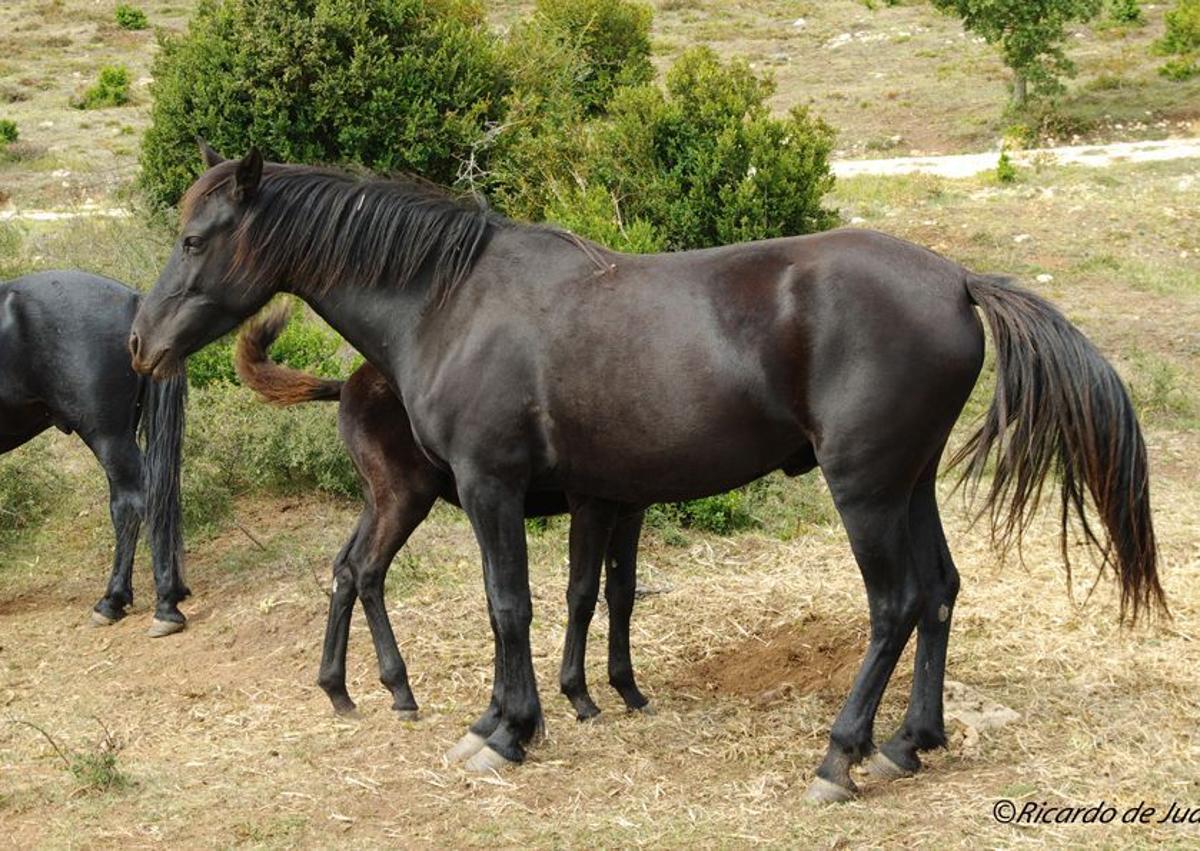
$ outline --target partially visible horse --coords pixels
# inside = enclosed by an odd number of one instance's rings
[[[123,617],[133,600],[132,567],[143,515],[148,527],[157,599],[150,635],[163,636],[183,629],[187,621],[176,605],[190,594],[183,580],[183,546],[179,486],[187,380],[181,375],[161,382],[138,375],[130,367],[126,344],[140,294],[114,280],[77,271],[50,271],[0,283],[0,454],[14,449],[52,426],[68,434],[77,432],[105,470],[109,482],[111,516],[116,542],[111,574],[106,593],[93,608],[93,622],[108,625]]]
[[[255,150],[237,162],[215,158],[184,197],[180,239],[134,322],[130,345],[134,367],[145,374],[173,375],[187,355],[231,330],[282,290],[298,294],[372,363],[401,397],[415,441],[433,463],[451,471],[481,548],[494,637],[495,671],[491,704],[470,729],[487,742],[466,764],[483,772],[519,761],[543,721],[529,642],[532,611],[524,521],[527,495],[558,490],[572,498],[573,524],[660,502],[697,498],[727,490],[779,469],[793,475],[822,468],[865,584],[872,629],[864,661],[833,727],[810,793],[817,800],[844,800],[856,793],[849,769],[864,758],[892,776],[917,770],[920,751],[944,745],[943,686],[950,623],[960,581],[939,519],[936,479],[943,451],[983,366],[986,320],[996,347],[996,393],[980,427],[951,461],[963,461],[971,478],[992,474],[985,504],[1000,544],[1013,543],[1031,521],[1050,473],[1057,473],[1062,536],[1074,516],[1120,585],[1123,614],[1164,607],[1150,505],[1147,453],[1131,400],[1113,367],[1051,303],[1002,277],[977,274],[924,248],[880,233],[853,229],[670,254],[624,255],[547,228],[516,223],[406,180],[367,179],[331,169],[266,163]],[[876,750],[873,729],[879,702],[914,629],[918,637],[910,703],[900,728]]]
[[[363,484],[364,507],[354,531],[333,564],[334,580],[318,682],[340,714],[356,708],[345,687],[345,663],[351,613],[356,598],[361,600],[376,651],[381,681],[394,696],[393,708],[405,718],[416,718],[417,706],[383,601],[384,580],[394,557],[439,498],[459,506],[455,481],[450,473],[433,464],[415,442],[404,406],[375,367],[365,363],[346,381],[319,378],[273,362],[267,353],[289,319],[286,307],[266,313],[242,328],[234,363],[242,382],[269,403],[282,407],[313,401],[339,401],[339,431]],[[635,592],[637,547],[644,513],[634,511],[599,529],[572,526],[567,630],[559,685],[582,721],[600,714],[587,689],[584,665],[587,635],[599,592],[601,561],[606,561],[605,594],[610,616],[608,679],[630,710],[645,710],[648,702],[636,685],[630,653],[629,632]],[[563,514],[569,507],[563,493],[531,493],[526,502],[527,518]]]

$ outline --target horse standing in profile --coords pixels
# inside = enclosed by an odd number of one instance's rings
[[[820,466],[844,525],[867,591],[871,628],[865,660],[836,719],[809,794],[818,801],[845,800],[856,792],[849,769],[865,758],[888,777],[916,771],[919,751],[944,745],[943,683],[951,616],[960,581],[939,520],[935,483],[942,452],[982,368],[987,321],[996,347],[996,393],[980,428],[955,457],[977,479],[994,462],[987,504],[1001,544],[1013,541],[1030,522],[1051,470],[1060,474],[1063,536],[1073,513],[1120,583],[1123,614],[1165,604],[1158,577],[1145,448],[1132,404],[1116,373],[1084,336],[1044,299],[1000,277],[980,275],[919,246],[875,232],[853,229],[670,254],[623,255],[545,227],[518,224],[412,182],[365,179],[336,170],[265,163],[255,150],[239,161],[211,161],[184,198],[179,240],[134,323],[129,345],[135,368],[144,374],[173,375],[187,355],[231,330],[282,290],[300,295],[376,367],[403,401],[413,438],[431,463],[451,472],[481,548],[496,649],[492,703],[470,729],[468,769],[486,771],[521,761],[542,720],[530,648],[531,605],[524,522],[528,494],[561,490],[573,499],[573,523],[604,521],[655,502],[697,498],[737,487],[777,469],[794,476]],[[914,629],[919,635],[910,703],[900,728],[877,749],[872,729],[880,698]],[[1089,524],[1084,508],[1090,497],[1102,528]]]
[[[415,442],[404,406],[377,369],[366,363],[345,381],[316,377],[273,362],[267,353],[288,320],[288,310],[275,310],[247,324],[238,338],[235,365],[241,381],[269,403],[282,407],[313,401],[339,401],[339,431],[362,482],[365,504],[354,531],[335,559],[333,588],[318,682],[340,714],[356,709],[346,689],[345,664],[351,613],[356,599],[361,600],[376,651],[381,681],[393,696],[393,707],[404,719],[416,718],[418,707],[382,600],[386,575],[395,556],[438,499],[459,505],[454,477],[431,462]],[[630,710],[646,710],[648,702],[635,683],[629,636],[636,586],[636,556],[644,512],[634,511],[601,528],[573,525],[570,546],[570,575],[567,595],[568,619],[559,686],[582,722],[600,714],[588,691],[584,666],[587,635],[599,592],[601,562],[605,564],[605,595],[610,619],[608,679]],[[568,512],[568,500],[562,493],[540,492],[527,495],[526,517],[549,516]]]
[[[117,281],[77,271],[54,271],[32,274],[0,285],[0,454],[15,449],[52,426],[68,434],[77,432],[107,473],[116,546],[108,588],[94,608],[92,618],[100,626],[122,619],[133,600],[132,567],[143,516],[148,526],[157,599],[150,635],[163,636],[183,629],[187,621],[176,605],[190,594],[183,580],[183,545],[179,487],[187,384],[183,375],[159,382],[136,374],[129,366],[127,340],[140,294]]]

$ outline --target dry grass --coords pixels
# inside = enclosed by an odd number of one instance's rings
[[[659,713],[650,717],[625,715],[602,683],[603,611],[594,631],[589,675],[607,715],[597,724],[579,725],[553,689],[563,628],[563,537],[559,528],[534,539],[535,663],[546,701],[548,737],[524,768],[498,779],[482,780],[440,766],[439,757],[487,700],[490,650],[470,531],[458,515],[442,510],[414,536],[412,559],[441,564],[441,573],[421,572],[390,605],[425,715],[418,723],[397,723],[375,675],[368,634],[358,618],[352,632],[350,686],[363,712],[359,721],[336,720],[313,681],[326,599],[311,574],[321,572],[352,517],[350,506],[322,501],[244,504],[241,519],[268,548],[259,552],[237,529],[204,545],[192,554],[192,626],[184,635],[159,643],[144,637],[148,608],[108,631],[84,625],[105,553],[103,542],[60,540],[38,569],[5,575],[2,703],[7,715],[34,721],[68,744],[92,740],[96,714],[126,743],[119,764],[133,786],[108,796],[80,795],[43,740],[19,725],[0,726],[0,827],[19,845],[183,843],[202,846],[328,844],[441,846],[767,844],[788,845],[1119,845],[1194,841],[1196,828],[1005,827],[991,820],[991,804],[1000,797],[1068,803],[1162,804],[1200,800],[1195,772],[1200,570],[1194,536],[1197,493],[1174,478],[1158,479],[1157,516],[1175,621],[1130,631],[1116,628],[1114,597],[1105,583],[1085,608],[1069,602],[1048,523],[1028,542],[1025,567],[995,565],[988,546],[950,510],[952,545],[966,580],[956,615],[949,676],[1021,714],[1016,723],[976,735],[952,721],[950,750],[932,755],[922,776],[890,785],[866,781],[863,800],[843,807],[811,809],[801,799],[843,692],[810,676],[780,695],[713,666],[762,652],[761,635],[790,634],[800,655],[827,636],[848,642],[843,654],[861,652],[865,618],[861,587],[840,531],[833,528],[785,543],[749,535],[730,540],[699,538],[682,550],[649,540],[643,558],[645,583],[666,592],[640,599],[633,638],[639,674]],[[891,730],[904,709],[907,656],[880,713],[879,731]]]

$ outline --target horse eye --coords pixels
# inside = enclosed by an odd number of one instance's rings
[[[184,239],[183,246],[185,252],[191,254],[197,253],[202,248],[202,242],[201,238],[194,236],[189,236]]]

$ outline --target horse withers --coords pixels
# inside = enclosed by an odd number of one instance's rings
[[[79,435],[106,471],[110,493],[110,511],[116,542],[110,580],[104,596],[95,604],[92,617],[96,625],[108,625],[122,618],[133,600],[132,569],[140,526],[145,518],[151,548],[157,603],[149,634],[156,637],[181,631],[187,623],[177,604],[190,594],[183,580],[183,547],[179,489],[187,379],[180,375],[161,382],[141,376],[131,370],[126,345],[140,294],[114,280],[78,271],[49,271],[0,283],[0,453],[13,450],[52,426]]]
[[[334,581],[318,682],[340,714],[356,708],[346,689],[345,663],[351,613],[355,600],[361,600],[376,651],[381,681],[393,696],[393,707],[404,718],[416,717],[417,707],[383,601],[384,578],[395,556],[438,499],[459,505],[453,476],[432,463],[415,442],[404,406],[378,370],[366,363],[345,381],[316,377],[271,361],[268,351],[288,320],[287,308],[268,311],[242,329],[234,363],[241,381],[267,402],[282,407],[313,401],[339,401],[339,431],[362,482],[365,505],[354,531],[333,564]],[[637,510],[597,528],[584,522],[572,526],[567,628],[559,686],[582,721],[600,714],[587,688],[584,665],[587,635],[599,592],[601,561],[605,562],[605,594],[610,618],[608,680],[630,710],[647,710],[648,702],[635,683],[629,643],[630,621],[634,605],[637,549],[644,513]],[[565,513],[570,506],[562,493],[541,493],[526,498],[526,516],[539,517]]]
[[[234,328],[282,290],[298,294],[375,366],[402,398],[414,438],[432,462],[451,471],[480,545],[494,638],[495,670],[491,704],[469,730],[487,742],[466,763],[481,772],[520,762],[543,720],[529,644],[532,612],[524,521],[526,495],[555,489],[584,501],[597,516],[610,517],[633,506],[701,497],[737,487],[777,469],[796,475],[820,466],[846,530],[867,591],[871,630],[866,656],[833,727],[809,793],[818,801],[845,800],[856,793],[849,769],[866,758],[888,777],[916,771],[920,751],[944,745],[943,690],[947,645],[959,578],[940,522],[935,481],[943,451],[983,366],[986,320],[996,345],[996,391],[982,425],[957,455],[971,477],[992,476],[985,504],[1002,547],[1028,527],[1050,472],[1059,474],[1062,534],[1075,516],[1120,585],[1123,614],[1166,607],[1158,576],[1145,446],[1130,398],[1112,366],[1051,303],[1004,278],[978,274],[917,245],[876,232],[852,229],[669,254],[621,255],[550,228],[516,223],[412,181],[370,179],[335,170],[264,162],[253,150],[239,161],[216,158],[186,194],[177,245],[136,317],[129,345],[135,368],[144,374],[171,375],[187,355]],[[910,702],[900,729],[876,749],[873,726],[880,699],[914,630],[918,637]]]

